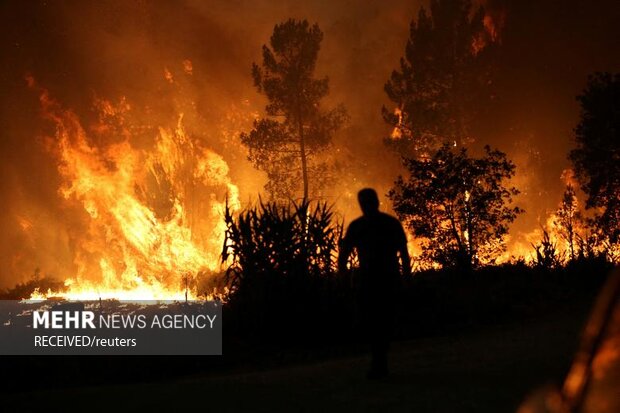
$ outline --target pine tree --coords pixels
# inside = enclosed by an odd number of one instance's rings
[[[385,86],[386,93],[396,107],[395,111],[383,107],[383,119],[393,128],[392,137],[386,139],[386,143],[394,148],[402,155],[408,157],[426,155],[443,143],[462,144],[471,141],[471,125],[474,118],[490,100],[492,93],[492,58],[496,49],[495,34],[484,28],[485,10],[481,7],[472,13],[472,3],[468,0],[431,0],[429,16],[424,8],[420,9],[417,20],[412,21],[404,56],[400,62],[400,69],[394,71]]]
[[[333,135],[342,125],[347,116],[342,105],[328,111],[321,107],[321,101],[329,92],[328,77],[315,78],[314,73],[323,33],[317,24],[311,25],[306,21],[289,20],[275,26],[269,45],[263,45],[262,65],[253,64],[252,72],[256,89],[267,97],[268,103],[265,109],[267,117],[255,121],[251,132],[241,134],[241,141],[249,150],[249,158],[256,168],[267,173],[268,181],[265,188],[275,199],[293,198],[301,188],[304,200],[312,193],[316,194],[329,181],[329,165],[319,158],[330,146]]]

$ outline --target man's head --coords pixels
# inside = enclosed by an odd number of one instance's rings
[[[362,211],[364,215],[372,214],[377,212],[379,208],[379,200],[377,194],[375,190],[371,188],[364,188],[358,192],[358,201],[360,205]]]

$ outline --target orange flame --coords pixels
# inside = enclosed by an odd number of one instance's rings
[[[81,219],[82,231],[74,235],[75,250],[74,261],[77,272],[66,280],[64,298],[85,300],[114,298],[134,300],[195,298],[198,293],[190,282],[198,274],[209,274],[220,270],[219,252],[224,236],[223,208],[225,196],[233,210],[239,208],[238,189],[228,177],[228,166],[221,156],[201,146],[185,132],[182,114],[175,128],[159,127],[151,147],[142,148],[133,143],[130,128],[124,128],[119,136],[109,136],[114,143],[106,145],[95,145],[74,112],[62,109],[43,89],[40,99],[45,117],[55,123],[56,133],[52,149],[58,158],[58,170],[63,182],[59,192],[67,205],[76,208]],[[118,108],[107,101],[97,102],[97,108],[105,115],[117,117],[131,109],[123,98]],[[114,129],[99,124],[95,131],[110,134]],[[36,299],[55,294],[36,291],[31,298]],[[34,86],[34,81],[29,77],[28,84]]]

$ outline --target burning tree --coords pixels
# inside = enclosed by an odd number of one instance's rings
[[[505,250],[504,239],[508,231],[508,226],[522,210],[517,207],[511,207],[512,197],[520,192],[515,188],[504,186],[504,180],[514,176],[515,165],[507,159],[505,154],[486,145],[484,157],[478,158],[469,157],[466,149],[456,150],[444,144],[430,159],[405,159],[405,165],[409,173],[408,180],[399,177],[389,195],[395,211],[417,237],[422,238],[422,260],[428,263],[434,262],[444,266],[467,268],[489,261],[497,254]]]
[[[491,95],[489,88],[492,83],[490,59],[493,53],[497,32],[482,7],[473,12],[471,2],[467,0],[431,0],[429,16],[424,8],[420,9],[417,21],[413,20],[410,27],[410,34],[403,57],[400,62],[400,69],[394,71],[384,88],[389,98],[396,106],[395,112],[383,107],[383,119],[393,128],[392,137],[385,141],[403,156],[416,156],[447,142],[467,143],[470,139],[471,121]]]
[[[581,184],[581,188],[587,195],[586,208],[597,211],[592,222],[597,229],[608,237],[610,243],[614,244],[620,242],[620,83],[620,74],[599,73],[590,77],[587,88],[577,99],[581,106],[581,120],[575,130],[575,138],[577,147],[571,151],[569,156],[574,166],[575,173]]]
[[[291,19],[284,23],[276,25],[269,46],[264,45],[262,65],[253,64],[252,72],[256,89],[265,95],[269,102],[265,109],[268,117],[255,121],[253,129],[248,133],[241,133],[241,140],[249,150],[249,159],[255,167],[267,173],[268,181],[265,188],[275,198],[291,198],[301,184],[303,188],[303,199],[309,199],[311,175],[313,191],[324,187],[329,177],[329,164],[320,161],[318,156],[330,146],[333,134],[344,122],[346,115],[342,106],[329,110],[321,109],[320,101],[329,93],[328,77],[315,79],[314,71],[323,34],[317,24],[310,26],[307,21],[296,21]]]

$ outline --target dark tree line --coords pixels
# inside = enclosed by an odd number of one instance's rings
[[[396,111],[382,108],[383,119],[394,129],[386,143],[401,155],[406,174],[398,178],[388,195],[395,211],[421,243],[424,262],[448,267],[471,268],[483,263],[492,263],[505,249],[505,240],[510,225],[523,210],[512,203],[519,190],[508,183],[515,173],[515,165],[500,151],[487,146],[478,157],[470,146],[475,140],[472,130],[477,116],[493,98],[493,58],[498,45],[484,24],[484,8],[473,8],[469,0],[431,0],[429,13],[423,7],[411,24],[410,34],[399,69],[394,71],[385,86],[386,95],[395,105]],[[293,199],[297,193],[305,200],[316,196],[331,180],[330,166],[320,159],[330,147],[332,137],[346,119],[344,108],[324,109],[320,101],[329,93],[328,78],[315,78],[314,71],[323,35],[318,26],[304,21],[289,20],[275,27],[269,45],[263,46],[262,65],[253,64],[252,72],[256,89],[267,97],[266,117],[255,121],[253,130],[240,136],[256,168],[266,172],[268,179],[266,189],[274,200]],[[602,244],[609,250],[620,239],[620,124],[620,75],[598,74],[591,78],[585,91],[578,98],[582,108],[581,120],[575,131],[576,147],[570,154],[576,175],[587,198],[586,209],[593,211],[592,218],[586,219],[577,202],[576,187],[567,187],[555,216],[559,237],[566,242],[569,260],[595,253]],[[556,246],[547,234],[534,248],[543,260],[556,255]]]
[[[430,15],[421,7],[417,20],[412,20],[409,38],[398,70],[394,71],[385,86],[386,94],[396,106],[395,113],[383,107],[383,118],[395,130],[386,143],[401,155],[407,174],[407,178],[399,177],[389,194],[395,211],[421,241],[424,261],[445,266],[468,267],[490,261],[505,249],[503,242],[510,224],[522,210],[512,205],[512,198],[519,191],[506,183],[514,174],[515,167],[503,153],[486,147],[484,156],[471,158],[465,148],[476,139],[472,134],[472,125],[478,112],[490,99],[493,80],[493,55],[496,45],[483,26],[484,8],[472,11],[471,2],[464,0],[433,0],[430,5]],[[575,131],[577,147],[569,154],[576,174],[587,197],[586,208],[593,211],[594,216],[586,221],[577,203],[575,189],[568,185],[555,216],[560,238],[566,242],[569,260],[603,254],[613,261],[620,236],[620,94],[620,75],[604,73],[592,76],[586,89],[578,98],[582,108],[581,120]],[[539,261],[560,260],[556,245],[545,230],[541,242],[534,246]]]
[[[410,27],[410,34],[399,69],[394,71],[385,86],[386,95],[397,107],[392,111],[384,107],[382,111],[384,119],[393,129],[392,137],[386,139],[386,144],[402,156],[407,178],[399,177],[388,195],[397,214],[420,241],[423,253],[421,259],[427,265],[435,263],[445,267],[471,268],[483,262],[492,262],[505,248],[505,239],[510,225],[523,210],[510,204],[519,191],[506,183],[515,174],[515,165],[501,152],[486,146],[481,157],[470,156],[467,146],[476,139],[472,134],[472,127],[478,113],[491,100],[492,64],[495,48],[494,39],[484,26],[485,8],[473,9],[471,2],[466,0],[433,0],[430,4],[430,14],[422,7]]]
[[[617,244],[620,240],[620,74],[598,73],[589,78],[588,85],[582,94],[577,97],[581,107],[581,119],[575,130],[575,138],[576,148],[570,152],[569,157],[573,164],[576,175],[581,184],[581,188],[587,196],[586,207],[594,211],[594,216],[590,223],[598,231],[605,235],[609,244]]]

